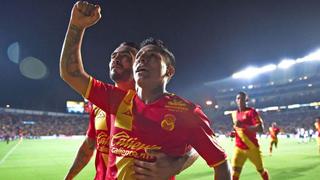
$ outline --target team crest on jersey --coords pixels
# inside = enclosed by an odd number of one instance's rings
[[[175,121],[176,119],[174,115],[170,114],[166,114],[164,117],[164,118],[161,123],[161,126],[164,130],[171,131],[175,128]]]

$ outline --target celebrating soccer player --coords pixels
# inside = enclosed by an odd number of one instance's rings
[[[86,2],[77,2],[73,8],[69,26],[64,44],[60,61],[60,75],[68,84],[80,94],[84,96],[104,111],[109,114],[111,118],[110,125],[110,148],[108,157],[107,174],[106,179],[133,179],[140,174],[135,174],[132,165],[141,165],[140,161],[135,161],[135,159],[142,160],[146,162],[154,162],[155,158],[146,152],[160,150],[172,156],[180,157],[190,150],[191,146],[195,148],[203,158],[207,161],[208,165],[214,168],[216,179],[230,179],[230,173],[226,159],[226,155],[222,148],[216,143],[213,133],[209,125],[209,121],[198,106],[173,94],[166,92],[166,85],[173,76],[175,71],[175,62],[173,54],[165,47],[161,41],[152,40],[148,40],[143,43],[142,47],[136,56],[133,70],[137,93],[132,90],[126,91],[111,85],[103,83],[93,78],[86,73],[83,67],[80,48],[85,29],[95,24],[101,17],[99,6],[90,4]],[[168,177],[162,179],[168,179]]]
[[[277,148],[278,140],[277,134],[278,135],[280,131],[280,130],[277,126],[276,122],[273,122],[271,127],[269,127],[269,132],[271,140],[270,143],[269,149],[269,153],[270,155],[272,154],[273,146],[274,144],[275,148]]]
[[[238,110],[232,113],[232,117],[235,131],[236,131],[235,142],[234,154],[232,158],[232,165],[233,169],[232,180],[238,180],[243,166],[246,160],[248,159],[255,165],[256,169],[264,180],[268,180],[269,176],[267,171],[268,170],[264,169],[262,160],[261,153],[256,135],[257,132],[263,132],[263,123],[260,117],[254,108],[247,107],[246,103],[248,98],[246,93],[242,92],[239,92],[236,97],[236,103],[238,107]]]

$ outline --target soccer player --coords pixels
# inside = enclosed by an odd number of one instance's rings
[[[319,153],[320,155],[320,117],[317,117],[314,126],[315,124],[315,127],[317,131],[318,136],[317,139],[318,143]]]
[[[239,92],[236,97],[236,103],[238,107],[238,110],[232,113],[232,117],[235,131],[236,131],[235,142],[234,154],[232,158],[232,165],[233,169],[232,180],[238,180],[240,176],[242,168],[246,160],[248,159],[255,165],[256,169],[264,180],[268,180],[269,176],[267,171],[268,170],[264,169],[260,150],[258,141],[256,137],[256,132],[263,132],[263,123],[260,117],[254,108],[247,107],[246,103],[248,99],[247,94],[243,92]]]
[[[155,150],[161,150],[166,153],[176,157],[180,157],[190,150],[191,145],[206,160],[208,165],[214,168],[216,179],[230,179],[230,172],[224,151],[216,142],[213,132],[210,128],[209,121],[198,106],[173,94],[166,92],[166,85],[174,74],[175,70],[174,56],[163,44],[161,41],[150,40],[143,43],[137,55],[133,66],[134,78],[137,92],[131,91],[124,91],[112,85],[103,83],[93,78],[85,72],[82,61],[80,48],[85,29],[95,24],[101,17],[99,6],[90,4],[86,2],[77,2],[73,8],[69,26],[64,44],[60,61],[60,76],[75,90],[106,112],[111,114],[110,147],[108,164],[107,179],[135,179],[132,167],[136,159],[142,160],[148,162],[152,162],[156,160],[145,151]]]
[[[91,158],[95,149],[97,150],[95,160],[96,173],[95,178],[101,180],[105,179],[107,169],[110,134],[110,115],[105,112],[94,105],[93,106],[89,105],[90,117],[90,119],[86,137],[78,152],[77,156],[65,179],[72,179],[84,168]],[[125,42],[119,45],[111,55],[111,60],[109,64],[110,77],[115,84],[115,86],[125,91],[134,90],[134,84],[132,66],[135,56],[139,48],[135,43]],[[139,173],[139,177],[144,177],[152,175],[154,177],[169,176],[174,175],[193,163],[198,157],[197,153],[193,153],[191,152],[179,159],[168,156],[160,152],[150,152],[153,156],[157,157],[156,161],[150,164],[140,164],[135,173]]]
[[[272,155],[273,145],[274,145],[276,149],[277,147],[278,142],[278,138],[277,135],[279,134],[280,130],[277,126],[276,122],[273,122],[271,126],[270,128],[269,126],[269,132],[271,140],[270,143],[269,150],[269,154]]]

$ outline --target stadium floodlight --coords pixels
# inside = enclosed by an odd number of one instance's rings
[[[213,104],[214,103],[210,100],[207,100],[206,103],[207,106],[209,106]]]
[[[296,63],[296,61],[292,59],[286,59],[282,60],[278,65],[278,68],[285,69],[286,69],[292,66]]]
[[[299,104],[291,104],[293,105],[288,105],[287,108],[289,109],[300,108],[302,106]]]
[[[246,79],[250,79],[258,75],[258,73],[256,73],[260,70],[258,68],[254,67],[249,67],[244,70],[233,74],[232,77],[232,78],[237,79],[241,79],[239,78]]]
[[[266,65],[260,68],[259,67],[258,73],[259,71],[259,74],[272,71],[276,70],[277,66],[274,64],[268,64],[270,65]]]
[[[8,104],[7,103],[6,108],[10,108],[10,105]]]
[[[275,70],[276,70],[277,66],[273,64],[268,64],[270,65],[266,65],[260,68],[254,67],[249,67],[244,70],[233,74],[232,77],[235,79],[241,79],[239,78],[246,79],[250,79],[255,77],[259,75],[260,74],[268,72]]]
[[[311,61],[320,61],[320,49],[317,50],[302,58],[298,58],[296,61],[296,63],[301,63]]]

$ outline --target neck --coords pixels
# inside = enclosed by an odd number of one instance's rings
[[[162,95],[166,93],[165,87],[161,85],[156,87],[143,87],[145,88],[140,87],[137,85],[136,91],[137,89],[137,94],[142,101],[146,104],[149,104],[155,101],[161,97]]]
[[[116,81],[115,86],[125,91],[131,90],[135,90],[135,85],[133,80],[129,80],[131,81],[123,82],[117,82]]]
[[[239,111],[245,111],[246,110],[246,106],[240,106],[239,109]]]

